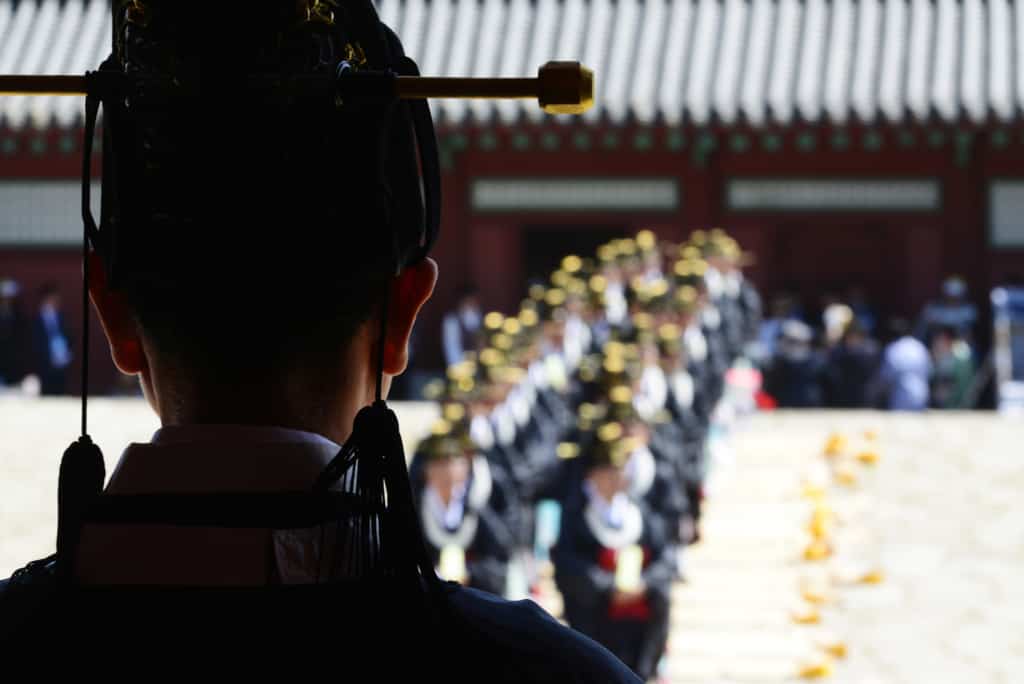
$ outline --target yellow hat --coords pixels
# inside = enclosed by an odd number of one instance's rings
[[[519,330],[526,328],[531,328],[537,325],[539,321],[539,317],[537,311],[531,308],[524,308],[519,313],[518,318]],[[505,331],[511,334],[516,334],[515,332],[511,332],[507,326]],[[506,323],[506,327],[509,321],[514,321],[517,319],[507,319]]]
[[[571,442],[561,442],[556,448],[556,454],[558,458],[567,460],[568,459],[576,458],[579,454],[580,449],[578,444]]]
[[[566,294],[565,290],[558,288],[550,288],[547,293],[544,300],[547,305],[553,308],[561,307],[565,302],[566,298]]]
[[[654,249],[657,245],[657,240],[655,234],[650,229],[645,229],[638,232],[635,238],[636,245],[643,251],[649,251]]]
[[[567,273],[574,274],[578,272],[582,269],[583,263],[582,259],[576,255],[568,255],[561,260],[561,269]]]
[[[500,330],[504,322],[504,316],[499,312],[493,311],[486,314],[483,321],[485,329],[492,331]]]
[[[561,288],[565,287],[571,277],[569,273],[560,269],[553,272],[550,278],[551,283],[555,286]]]
[[[616,243],[609,243],[598,247],[597,254],[598,260],[603,263],[613,262],[619,256],[619,250]]]
[[[635,328],[640,331],[650,331],[654,325],[654,317],[650,314],[646,312],[637,312],[632,317],[632,322]]]
[[[499,350],[492,347],[484,348],[480,353],[479,360],[480,365],[487,367],[491,367],[500,365],[506,362],[505,355]]]

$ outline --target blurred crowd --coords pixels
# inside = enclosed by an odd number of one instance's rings
[[[760,297],[741,271],[746,259],[737,242],[720,230],[694,232],[683,245],[660,241],[649,230],[602,245],[594,255],[567,255],[548,279],[533,284],[514,314],[472,312],[470,299],[443,323],[450,362],[446,376],[427,387],[427,397],[440,402],[442,416],[414,453],[410,471],[425,536],[441,576],[510,598],[524,597],[552,576],[564,603],[563,615],[570,625],[607,646],[644,679],[656,678],[668,639],[671,583],[685,575],[684,548],[700,538],[701,509],[716,427],[752,407],[755,384],[745,383],[744,352],[757,340],[761,316]]]
[[[859,288],[853,288],[845,300],[829,296],[816,320],[806,315],[790,296],[775,297],[759,332],[757,357],[765,372],[765,391],[775,405],[787,407],[880,408],[894,410],[908,410],[973,408],[977,400],[976,356],[973,345],[973,331],[977,321],[977,309],[968,301],[966,282],[955,276],[944,281],[941,296],[924,308],[915,323],[904,317],[892,317],[882,324]]]
[[[72,338],[66,326],[61,298],[55,283],[44,284],[35,294],[35,305],[29,308],[24,305],[21,287],[14,279],[0,279],[0,391],[15,389],[29,394],[62,395],[68,391],[68,373],[73,357]]]

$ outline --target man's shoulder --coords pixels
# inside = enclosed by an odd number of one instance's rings
[[[0,640],[5,639],[17,631],[29,620],[37,616],[41,610],[53,599],[56,589],[56,564],[55,557],[51,556],[46,558],[34,561],[17,570],[9,578],[0,578]]]
[[[471,588],[459,587],[451,590],[447,597],[453,618],[461,623],[466,631],[482,636],[497,657],[530,671],[531,681],[600,682],[639,682],[637,676],[605,648],[586,636],[561,624],[531,600],[509,601]]]

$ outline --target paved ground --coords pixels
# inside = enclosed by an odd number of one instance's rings
[[[703,542],[687,554],[688,583],[676,586],[672,637],[666,677],[671,682],[796,682],[802,666],[808,675],[821,674],[823,645],[845,646],[849,656],[832,662],[830,681],[855,684],[1024,682],[1024,512],[1018,505],[1024,486],[1024,426],[991,415],[955,414],[916,416],[818,412],[758,415],[732,435],[712,481]],[[70,401],[31,402],[0,396],[0,575],[53,549],[57,465],[63,449],[77,434],[77,403]],[[814,504],[805,494],[826,482],[832,473],[821,453],[827,436],[838,431],[849,437],[848,455],[871,448],[881,457],[874,469],[844,458],[839,469],[857,478],[856,486],[828,485],[821,500],[834,515],[833,557],[817,564],[802,561]],[[136,400],[91,401],[91,431],[112,466],[124,442],[147,440],[157,424],[145,406]],[[818,625],[795,625],[792,616],[812,606],[801,595],[824,600]],[[430,408],[403,407],[403,425],[412,433],[429,421]],[[884,582],[873,585],[848,584],[871,568],[884,570]],[[865,429],[878,433],[874,444],[863,438]]]
[[[832,663],[832,681],[857,683],[1024,682],[1024,512],[1018,504],[1024,484],[1024,428],[992,415],[957,414],[897,416],[868,413],[781,413],[755,417],[732,439],[733,458],[717,471],[702,544],[689,554],[689,583],[678,588],[668,674],[672,682],[782,682],[795,680],[801,665],[820,665],[823,650],[815,641],[844,644],[849,655]],[[832,431],[848,436],[850,456],[870,448],[881,457],[874,469],[844,458],[838,468],[857,475],[855,486],[830,485],[825,500],[838,518],[832,559],[814,564],[802,560],[813,503],[803,496],[805,482],[831,473],[821,452]],[[828,595],[817,626],[794,625],[792,614],[808,607],[801,595],[804,587]],[[884,571],[884,581],[876,586],[847,583],[875,567]],[[873,444],[863,437],[865,429],[878,433]]]

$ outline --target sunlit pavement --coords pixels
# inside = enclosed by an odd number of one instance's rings
[[[663,679],[673,682],[787,682],[816,677],[851,684],[1024,682],[1024,425],[989,414],[931,414],[925,416],[808,412],[760,415],[747,420],[730,435],[711,478],[702,542],[686,553],[686,583],[674,587],[673,628]],[[56,477],[60,455],[77,432],[78,404],[72,400],[31,401],[0,396],[0,575],[52,551],[56,521]],[[105,452],[109,472],[126,442],[147,440],[158,425],[147,407],[139,400],[96,400],[90,403],[90,430]],[[414,439],[433,419],[433,407],[409,404],[398,408],[407,439]],[[817,530],[832,554],[819,562],[804,560],[816,509],[826,528]],[[848,438],[840,458],[828,460],[822,454],[828,436],[838,433]],[[868,452],[878,454],[877,465],[864,465],[855,456]],[[818,624],[797,624],[796,619],[809,620],[817,613]],[[878,434],[870,442],[864,431]]]
[[[813,678],[852,683],[1024,682],[1024,511],[1020,504],[1024,480],[1024,430],[1019,423],[985,414],[934,414],[923,416],[815,412],[760,415],[750,420],[732,437],[732,453],[715,472],[701,543],[687,555],[687,583],[675,587],[673,627],[665,679],[675,682],[785,682]],[[832,514],[833,527],[825,536],[834,553],[822,561],[808,562],[803,556],[814,538],[808,529],[816,510]],[[848,441],[839,458],[826,459],[822,452],[831,434],[840,434]],[[855,457],[878,455],[877,466],[864,465]],[[817,611],[818,624],[797,624],[796,619],[811,620]]]

